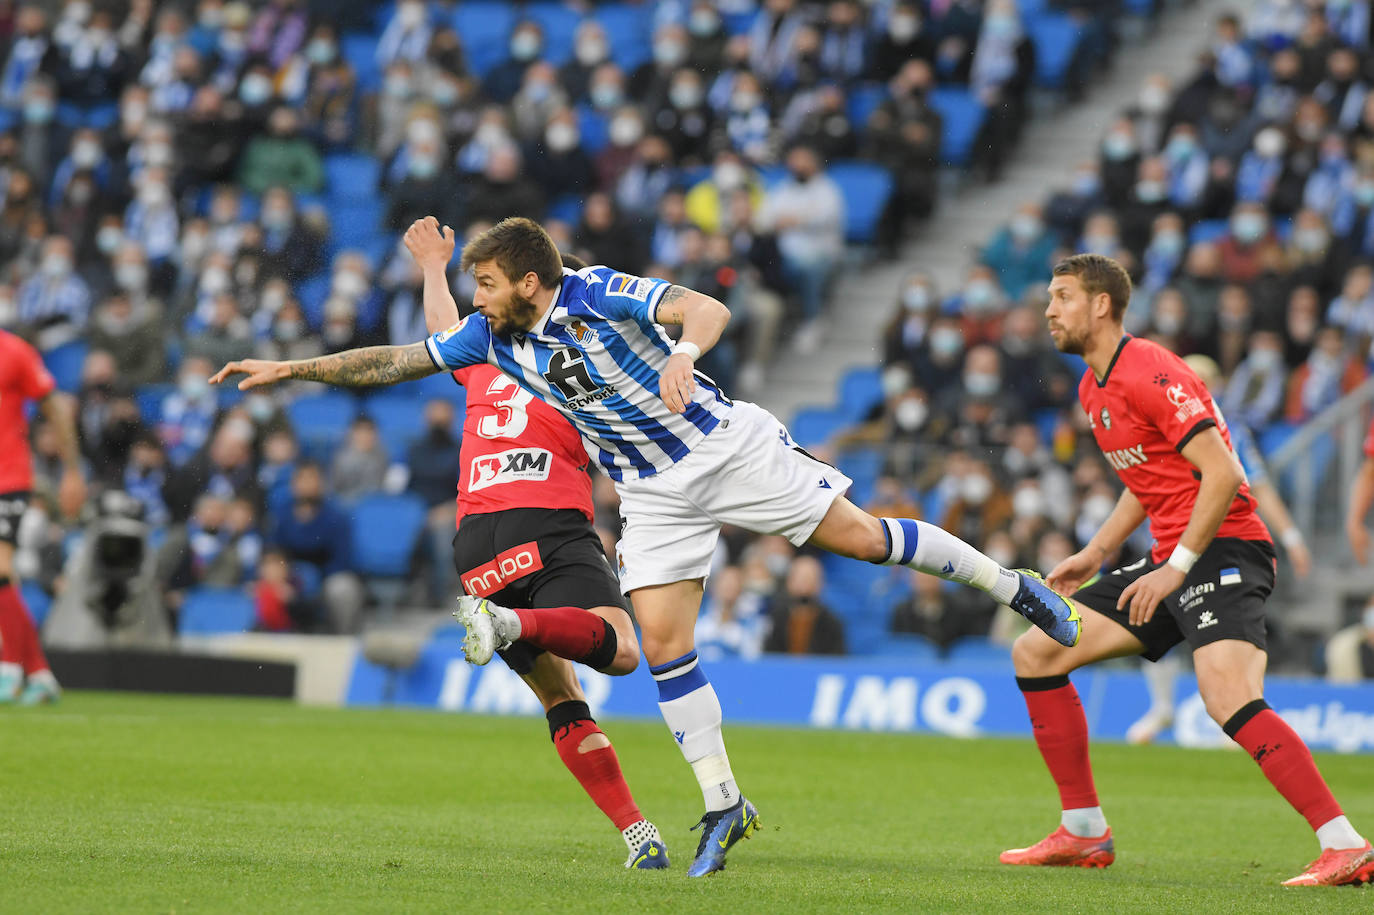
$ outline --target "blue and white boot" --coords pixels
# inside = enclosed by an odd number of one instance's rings
[[[641,820],[624,829],[622,833],[629,849],[629,856],[626,861],[625,868],[643,870],[668,869],[669,863],[666,847],[655,825],[646,820]]]
[[[746,799],[742,798],[734,807],[721,811],[708,811],[693,829],[701,828],[703,832],[695,858],[688,870],[688,877],[704,876],[724,869],[727,853],[740,839],[748,838],[757,830],[759,821],[757,808]]]

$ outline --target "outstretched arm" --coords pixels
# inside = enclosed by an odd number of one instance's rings
[[[695,387],[693,367],[696,358],[716,345],[729,320],[731,314],[726,306],[714,298],[678,285],[672,285],[664,292],[656,307],[655,318],[659,323],[682,325],[682,334],[676,350],[661,374],[660,395],[673,413],[682,413],[691,400]]]
[[[242,390],[292,379],[323,382],[343,386],[362,387],[391,385],[424,377],[442,371],[429,357],[424,341],[402,346],[376,346],[351,350],[310,359],[284,362],[252,359],[230,362],[209,379],[213,383],[222,383],[229,375],[242,373],[248,376],[237,385]]]
[[[423,305],[428,331],[433,335],[459,322],[459,310],[449,287],[446,271],[455,247],[454,230],[446,226],[442,227],[432,215],[414,222],[404,235],[404,242],[423,273]]]

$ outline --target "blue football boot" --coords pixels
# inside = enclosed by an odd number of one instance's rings
[[[723,811],[707,812],[693,830],[701,828],[703,832],[695,858],[688,870],[688,877],[704,876],[724,869],[726,862],[726,854],[733,845],[742,838],[749,838],[759,825],[758,810],[746,799],[741,798],[740,802],[733,807]]]
[[[623,830],[623,835],[629,848],[629,855],[625,863],[625,869],[653,870],[670,868],[666,846],[655,826],[647,820],[642,820]]]
[[[1010,604],[1011,609],[1022,615],[1067,648],[1076,645],[1081,635],[1082,621],[1077,605],[1071,600],[1056,593],[1046,584],[1042,576],[1032,570],[1020,569],[1021,584]]]

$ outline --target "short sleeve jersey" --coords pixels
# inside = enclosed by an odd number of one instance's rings
[[[455,371],[453,376],[466,388],[466,410],[460,453],[458,492],[459,526],[463,516],[519,508],[575,509],[594,520],[591,481],[587,471],[587,459],[579,434],[559,412],[536,399],[513,379],[485,363]]]
[[[655,475],[679,461],[728,414],[732,404],[714,382],[698,372],[694,398],[682,414],[673,414],[659,396],[659,378],[672,352],[672,341],[656,320],[657,307],[671,283],[661,279],[637,277],[599,266],[566,272],[550,306],[527,333],[495,335],[482,315],[473,315],[425,341],[430,357],[440,369],[454,370],[482,362],[495,365],[544,402],[564,413],[582,435],[588,456],[615,481]]]
[[[32,346],[13,334],[0,330],[0,493],[26,491],[32,488],[32,468],[28,440],[28,428],[24,408],[25,402],[44,398],[56,388],[55,381]]]
[[[1156,542],[1152,552],[1156,562],[1168,558],[1190,521],[1200,484],[1200,473],[1180,452],[1197,434],[1216,427],[1230,448],[1229,431],[1208,390],[1182,359],[1157,344],[1126,335],[1123,339],[1103,380],[1098,381],[1090,368],[1079,383],[1079,397],[1097,442],[1124,485],[1138,498],[1147,513]],[[1242,484],[1216,536],[1270,541],[1270,534],[1258,515],[1247,483]]]
[[[1372,420],[1365,440],[1363,444],[1363,452],[1365,456],[1374,459],[1374,420]]]

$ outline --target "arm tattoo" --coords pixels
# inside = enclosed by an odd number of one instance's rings
[[[678,325],[682,323],[684,316],[679,302],[686,297],[693,294],[693,291],[679,285],[671,285],[662,295],[656,308],[655,315],[656,320],[661,323]]]
[[[422,342],[401,346],[376,346],[357,349],[290,363],[290,378],[324,382],[346,386],[373,386],[390,385],[427,376],[438,371]]]

